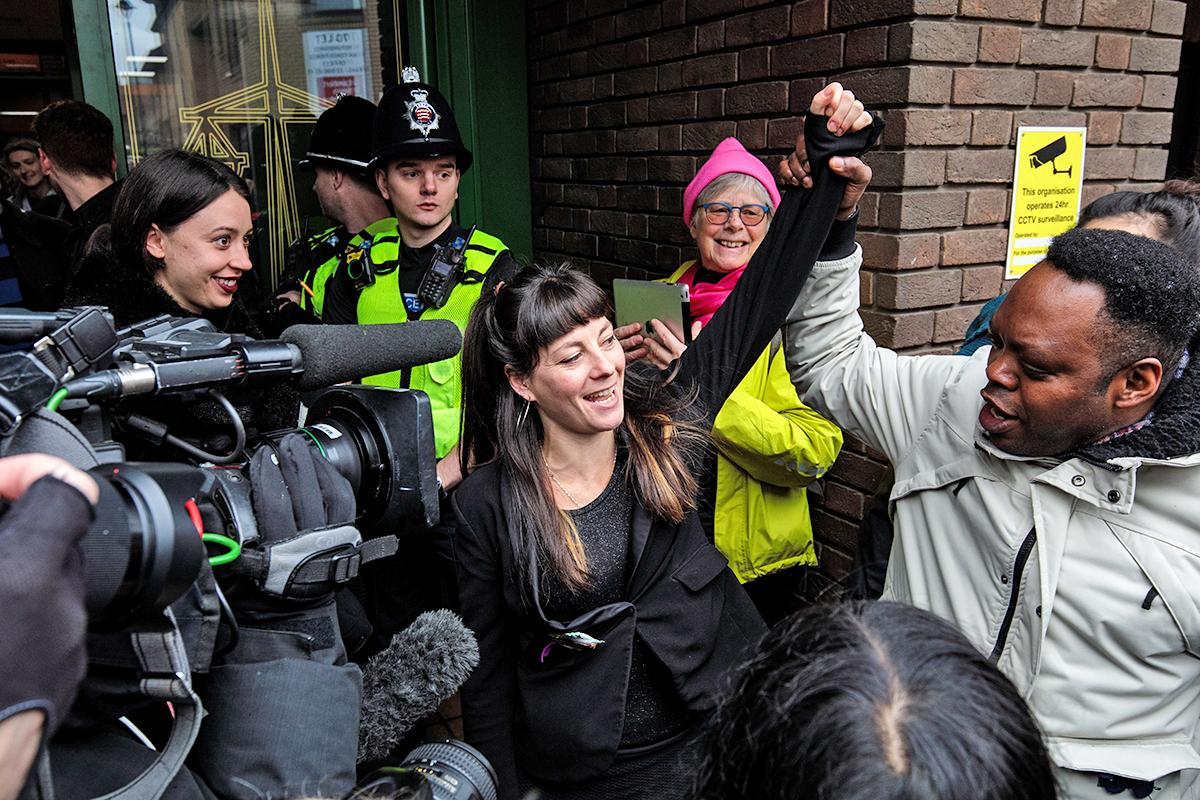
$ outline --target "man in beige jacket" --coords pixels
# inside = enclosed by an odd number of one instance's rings
[[[950,619],[1005,672],[1027,699],[1047,738],[1065,798],[1199,798],[1200,787],[1200,366],[1190,364],[1187,347],[1200,322],[1200,270],[1165,245],[1123,232],[1076,230],[1059,236],[1046,259],[1020,280],[992,323],[993,345],[972,356],[902,356],[874,344],[858,316],[860,250],[846,260],[817,264],[795,306],[784,337],[790,371],[803,401],[889,457],[897,472],[891,503],[896,532],[884,598],[911,603]],[[870,173],[860,162],[832,166],[864,187]],[[801,154],[780,168],[786,180],[804,181]]]

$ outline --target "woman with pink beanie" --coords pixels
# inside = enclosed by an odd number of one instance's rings
[[[816,564],[806,487],[825,473],[837,458],[843,438],[839,428],[798,400],[777,335],[722,407],[711,433],[718,453],[716,497],[707,523],[716,543],[768,622],[781,618],[795,609],[804,569]],[[705,326],[735,287],[770,226],[781,197],[771,172],[734,137],[720,142],[684,191],[683,220],[695,242],[699,258],[683,263],[666,281],[689,285],[694,337]],[[630,360],[645,356],[661,366],[674,359],[682,346],[664,324],[643,336],[639,324],[617,329]],[[836,223],[822,254],[823,261],[853,252],[853,222]],[[830,252],[830,245],[844,249],[847,253]]]

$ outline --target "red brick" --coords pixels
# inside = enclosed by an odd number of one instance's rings
[[[978,51],[979,25],[936,21],[918,20],[891,26],[889,33],[888,56],[891,61],[926,61],[974,63]]]
[[[979,225],[999,223],[1007,220],[1010,212],[1009,190],[1005,189],[979,189],[969,191],[965,221],[966,225]]]
[[[656,4],[637,8],[629,9],[615,16],[615,33],[618,38],[625,38],[629,36],[662,29],[661,6]]]
[[[933,342],[937,343],[957,341],[961,341],[967,329],[983,307],[983,303],[972,305],[960,306],[950,309],[942,310],[935,312],[935,326],[933,338]]]
[[[789,77],[804,73],[834,71],[842,67],[842,48],[844,35],[839,33],[811,38],[772,47],[771,60],[771,75]]]
[[[1015,114],[1014,123],[1016,127],[1030,127],[1034,126],[1049,127],[1066,127],[1073,126],[1082,127],[1086,125],[1086,114],[1082,112],[1069,112],[1057,110],[1044,110],[1040,111],[1020,111]]]
[[[851,447],[844,447],[839,457],[828,474],[852,487],[874,492],[886,469],[884,465],[871,459],[864,454],[857,452]]]
[[[1172,112],[1129,112],[1124,115],[1121,137],[1121,144],[1160,144],[1169,142],[1171,138],[1172,122]]]
[[[1000,146],[1007,146],[1011,140],[1013,117],[1013,112],[995,110],[973,111],[972,131],[970,142],[975,145]]]
[[[1069,105],[1073,94],[1074,74],[1069,72],[1061,71],[1037,71],[1037,86],[1034,101],[1034,105],[1063,107]]]
[[[792,148],[803,127],[802,119],[798,117],[784,117],[768,120],[767,127],[767,146],[771,149],[777,149]]]
[[[757,80],[769,76],[770,52],[770,47],[763,46],[754,48],[743,49],[738,55],[738,73],[742,81]]]
[[[791,23],[791,32],[793,36],[806,36],[824,31],[827,27],[828,0],[803,0],[792,4]]]
[[[821,89],[825,83],[824,78],[815,77],[811,78],[803,78],[791,81],[789,85],[789,109],[790,113],[806,114],[811,104],[811,100]]]
[[[1151,23],[1153,8],[1153,0],[1085,0],[1081,21],[1084,26],[1100,28],[1123,28],[1137,30],[1147,30]]]
[[[1008,183],[1012,178],[1012,153],[1006,149],[988,149],[984,150],[961,150],[947,154],[946,175],[946,183]]]
[[[739,47],[787,38],[791,35],[790,28],[790,10],[785,6],[777,6],[730,17],[725,20],[725,47]]]
[[[1021,29],[1011,26],[983,25],[980,30],[979,51],[979,62],[1013,64],[1019,59],[1021,51]]]
[[[1076,78],[1071,106],[1079,107],[1096,106],[1131,107],[1140,104],[1142,93],[1142,78],[1134,75],[1084,74]]]
[[[1087,121],[1087,144],[1092,146],[1116,144],[1119,140],[1123,114],[1118,111],[1096,111],[1088,113]]]
[[[1064,26],[1075,26],[1079,24],[1082,14],[1083,0],[1046,0],[1043,20],[1047,25]]]
[[[916,269],[935,266],[940,262],[940,240],[937,233],[900,234],[863,232],[858,234],[858,241],[863,248],[864,266],[871,268],[894,270]]]
[[[825,483],[825,493],[823,508],[845,516],[861,520],[864,506],[864,494],[843,485],[830,481]]]
[[[687,0],[685,14],[686,20],[690,21],[703,18],[731,14],[741,10],[742,4],[741,0]]]
[[[873,284],[874,274],[867,271],[860,271],[859,277],[860,289],[860,306],[869,306],[874,304]]]
[[[1137,38],[1132,41],[1129,65],[1130,71],[1174,73],[1180,67],[1181,41],[1177,39],[1149,38]]]
[[[884,151],[873,153],[867,159],[873,171],[872,185],[881,188],[916,187],[929,187],[941,185],[945,177],[946,152],[933,150],[911,149],[903,151]]]
[[[752,152],[766,148],[766,141],[767,121],[763,119],[753,119],[749,120],[742,120],[737,123],[737,138],[746,148]]]
[[[865,23],[906,16],[913,12],[913,0],[875,0],[867,4],[860,0],[830,0],[829,15],[829,28],[858,27]]]
[[[889,66],[875,69],[863,69],[846,73],[840,77],[843,84],[854,88],[855,95],[867,105],[894,104],[904,102],[931,104],[941,104],[951,102],[951,83],[954,70],[945,67],[925,66]]]
[[[922,311],[906,313],[890,313],[864,310],[860,312],[866,332],[881,346],[896,349],[919,346],[930,343],[932,339],[934,323],[934,311]],[[872,490],[876,487],[865,487]],[[880,465],[880,475],[883,469]]]
[[[868,191],[860,200],[858,205],[859,209],[859,221],[858,226],[860,230],[874,228],[878,226],[878,218],[879,194],[874,191]]]
[[[990,19],[1006,19],[1036,22],[1040,18],[1041,10],[1041,0],[962,0],[960,7],[960,15],[968,17],[978,17]]]
[[[1135,150],[1127,148],[1096,148],[1088,150],[1085,157],[1085,180],[1105,179],[1110,180],[1124,180],[1132,178],[1135,160]]]
[[[1000,228],[968,229],[944,234],[942,238],[942,252],[941,261],[943,265],[977,264],[1000,261],[1005,258],[1008,236],[1008,230]]]
[[[972,267],[963,270],[962,301],[968,301],[989,300],[999,295],[1004,273],[1004,267],[996,265]]]
[[[1187,8],[1187,3],[1176,0],[1155,0],[1150,31],[1177,37],[1183,33]]]
[[[1089,32],[1060,30],[1025,29],[1022,33],[1022,39],[1020,63],[1025,64],[1063,66],[1091,66],[1095,52],[1095,34]]]
[[[880,193],[880,225],[889,228],[907,230],[922,230],[945,227],[957,227],[963,222],[966,204],[966,191],[927,191],[911,190],[900,194]]]
[[[916,109],[912,110],[896,110],[886,112],[885,141],[891,145],[959,145],[968,143],[971,133],[971,111],[958,109]]]
[[[690,87],[736,82],[737,78],[737,54],[733,53],[720,54],[698,57],[682,62],[682,77],[683,85]]]
[[[1114,191],[1115,187],[1109,184],[1084,183],[1081,199],[1081,208],[1086,206],[1095,200]]]
[[[838,518],[822,507],[811,508],[811,513],[815,524],[820,524],[823,534],[826,538],[826,543],[831,544],[842,550],[852,551],[855,545],[857,537],[857,527],[848,521]]]
[[[1131,39],[1128,35],[1118,34],[1106,34],[1102,33],[1097,36],[1095,59],[1096,66],[1105,69],[1123,70],[1128,67],[1131,45]]]
[[[724,103],[725,89],[716,88],[712,89],[702,90],[697,93],[697,116],[702,119],[717,119],[724,116]]]
[[[1146,75],[1141,106],[1149,108],[1170,109],[1174,108],[1177,91],[1178,80],[1175,76],[1165,75]]]
[[[844,51],[844,63],[846,67],[857,67],[870,64],[885,62],[888,57],[887,51],[888,43],[888,26],[876,26],[848,31],[845,36]]]
[[[614,74],[614,95],[619,96],[625,96],[637,94],[651,94],[657,90],[657,80],[658,70],[653,65],[639,68],[623,70]]]
[[[1136,154],[1133,178],[1139,180],[1161,181],[1165,176],[1169,151],[1162,149],[1139,148]]]
[[[699,25],[696,29],[696,50],[699,54],[721,49],[725,43],[725,20],[717,20]]]
[[[734,136],[736,132],[736,122],[731,120],[712,120],[713,121],[687,123],[683,125],[682,136],[682,149],[687,150],[693,150],[710,151],[723,139]]]
[[[655,62],[660,61],[677,59],[696,54],[696,27],[687,27],[668,31],[649,37],[647,41],[647,47],[648,59]]]
[[[656,152],[659,147],[659,129],[655,127],[634,127],[617,131],[617,146],[622,153],[641,152]]]
[[[653,102],[648,104],[648,121],[672,122],[677,120],[694,118],[697,106],[697,93],[693,91],[670,94],[658,94],[653,98]]]
[[[954,69],[952,98],[954,103],[965,105],[992,104],[999,105],[1026,105],[1034,94],[1035,84],[1035,73],[1028,71],[1022,71],[982,68]]]
[[[764,83],[739,85],[725,92],[724,113],[730,115],[754,115],[767,116],[785,112],[788,106],[788,84],[784,81],[773,81]]]

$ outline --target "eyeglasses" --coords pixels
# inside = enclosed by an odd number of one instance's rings
[[[722,202],[712,202],[701,205],[705,221],[711,224],[725,224],[733,211],[737,211],[744,226],[753,227],[761,223],[771,211],[770,207],[762,204],[750,204],[739,206],[735,206]]]

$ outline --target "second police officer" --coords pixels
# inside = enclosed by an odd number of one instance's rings
[[[381,264],[395,264],[400,239],[390,210],[378,191],[368,167],[371,157],[371,136],[376,110],[375,104],[360,97],[342,96],[334,106],[321,114],[313,130],[308,152],[298,166],[314,172],[313,188],[324,215],[336,225],[310,237],[300,245],[302,262],[295,271],[301,285],[288,296],[307,311],[331,323],[355,323],[353,297],[339,305],[327,297],[326,288],[331,277],[347,262],[367,258]]]

